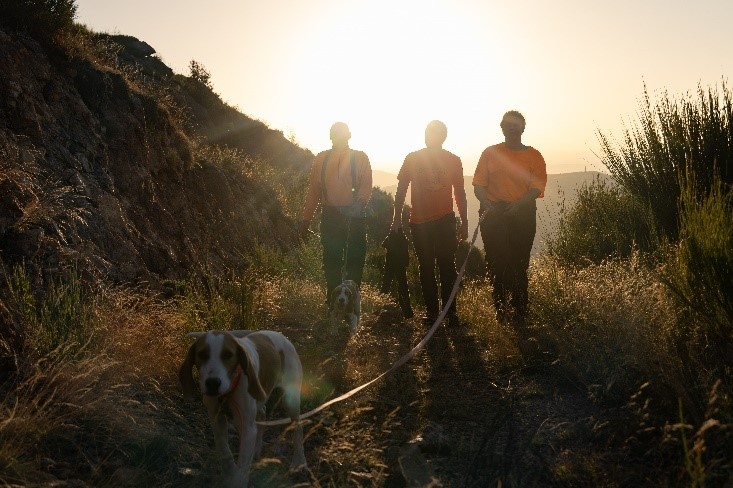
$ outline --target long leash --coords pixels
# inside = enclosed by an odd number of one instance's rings
[[[424,337],[418,344],[395,363],[390,368],[371,380],[301,415],[297,421],[306,419],[334,404],[338,403],[350,397],[381,379],[394,371],[411,359],[424,348],[448,313],[449,308],[456,296],[470,256],[470,251],[466,257],[457,276],[449,298],[436,320]],[[257,425],[268,426],[286,425],[294,421],[289,418],[283,418],[269,421],[257,421]],[[479,221],[474,232],[470,244],[472,247],[477,238],[480,226],[487,212],[485,210],[480,216]]]

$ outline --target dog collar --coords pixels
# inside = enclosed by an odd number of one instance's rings
[[[223,397],[227,397],[233,393],[236,389],[241,379],[243,372],[241,365],[238,365],[236,369],[234,377],[232,380],[230,387],[228,391],[221,396]]]

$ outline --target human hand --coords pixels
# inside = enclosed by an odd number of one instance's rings
[[[507,205],[505,211],[506,215],[510,217],[514,217],[518,214],[521,209],[523,205],[521,200],[516,200],[518,201],[511,202]]]

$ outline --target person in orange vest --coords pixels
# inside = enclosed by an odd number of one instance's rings
[[[434,119],[425,128],[425,148],[408,154],[398,174],[398,186],[395,197],[392,232],[402,228],[402,212],[408,187],[411,186],[410,230],[418,263],[422,292],[426,308],[424,323],[432,325],[438,317],[441,307],[446,305],[457,277],[455,257],[459,240],[466,240],[468,232],[467,206],[462,165],[460,157],[442,148],[447,136],[447,126],[442,122]],[[460,326],[455,299],[450,305],[447,315],[449,326]],[[435,273],[436,262],[439,270],[441,304],[438,298],[438,285]],[[457,225],[453,206],[454,197],[461,223]]]
[[[335,122],[330,129],[331,149],[318,153],[312,163],[302,219],[299,225],[300,238],[305,238],[317,207],[321,205],[320,237],[323,248],[323,267],[326,283],[326,303],[330,306],[329,296],[333,289],[346,279],[354,280],[360,287],[366,253],[366,217],[365,210],[372,194],[372,172],[368,156],[362,151],[354,150],[349,147],[350,131],[348,125],[342,122]]]
[[[480,227],[486,258],[487,273],[493,285],[493,298],[498,320],[504,323],[510,322],[517,326],[525,325],[528,303],[528,271],[531,251],[536,231],[536,199],[543,197],[547,180],[546,165],[543,157],[538,150],[521,142],[526,125],[524,116],[519,111],[508,111],[504,115],[500,124],[504,137],[504,142],[487,147],[480,157],[473,179],[474,192],[480,203],[480,212],[487,212]]]

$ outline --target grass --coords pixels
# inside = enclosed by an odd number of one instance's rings
[[[517,376],[524,364],[514,331],[495,322],[488,285],[479,281],[465,282],[459,295],[461,317],[468,325],[460,335],[439,333],[418,356],[388,378],[305,422],[309,472],[294,478],[286,473],[289,436],[281,429],[267,430],[265,458],[254,467],[253,479],[273,487],[301,483],[311,486],[391,486],[398,482],[398,447],[417,437],[428,422],[440,422],[455,440],[462,462],[450,457],[453,468],[442,467],[441,456],[430,461],[447,480],[458,470],[473,480],[503,479],[504,486],[518,486],[542,478],[567,487],[591,482],[610,487],[624,479],[642,480],[641,467],[625,459],[631,448],[640,449],[640,432],[647,432],[641,462],[654,462],[679,476],[686,471],[684,458],[701,463],[705,479],[713,480],[727,469],[722,455],[730,411],[720,384],[715,406],[698,411],[700,386],[690,384],[686,368],[676,351],[673,330],[680,320],[677,305],[654,271],[640,260],[617,260],[575,269],[548,257],[533,261],[531,287],[532,331],[555,355],[546,380],[528,380]],[[251,325],[281,330],[296,343],[305,367],[304,411],[383,372],[423,336],[419,320],[403,322],[393,301],[367,284],[364,290],[365,328],[354,338],[344,328],[330,329],[322,303],[322,292],[309,275],[261,269],[241,276],[180,283],[178,298],[168,300],[128,287],[106,289],[87,304],[89,342],[75,353],[61,346],[34,361],[32,369],[3,387],[0,463],[0,479],[6,483],[36,483],[71,475],[64,465],[82,463],[72,474],[97,486],[113,486],[124,476],[157,486],[200,486],[217,481],[219,466],[210,453],[210,432],[200,404],[182,405],[175,371],[189,344],[184,332],[195,328],[238,327],[247,316]],[[461,377],[487,393],[480,410],[470,396],[449,394],[450,377]],[[464,411],[490,413],[479,425],[496,425],[488,431],[465,432]],[[681,397],[690,429],[665,430],[665,425],[679,424],[676,400]],[[525,469],[530,457],[556,448],[560,449],[532,470]],[[68,286],[58,288],[70,298],[78,295]],[[547,418],[535,425],[532,418],[543,410]],[[594,424],[576,413],[596,414]],[[480,447],[505,445],[500,453]],[[493,435],[514,433],[514,442]],[[506,460],[524,451],[513,466]],[[504,462],[506,471],[494,470]],[[54,468],[45,474],[50,459]]]

